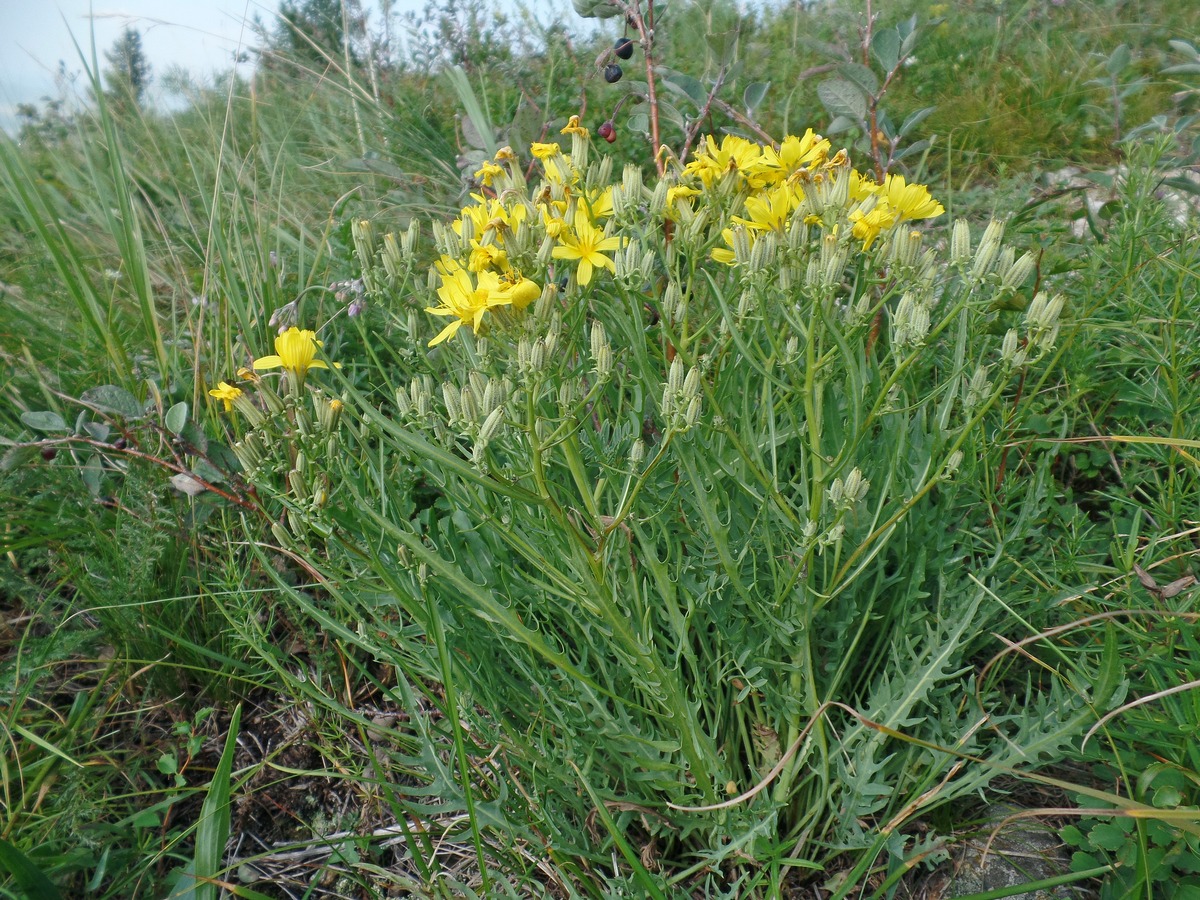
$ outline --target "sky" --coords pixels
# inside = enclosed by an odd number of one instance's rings
[[[83,61],[71,38],[78,43],[90,65],[92,32],[94,28],[96,52],[101,69],[107,64],[104,55],[127,25],[141,32],[143,47],[156,77],[177,63],[199,78],[230,68],[237,48],[254,45],[254,36],[249,24],[256,13],[269,22],[276,8],[251,0],[51,0],[0,0],[0,127],[12,130],[16,103],[40,103],[43,96],[57,97],[59,90],[54,79],[61,59],[71,74],[83,71]],[[74,89],[81,95],[86,95],[86,79],[81,76]]]

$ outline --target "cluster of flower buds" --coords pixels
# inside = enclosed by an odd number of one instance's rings
[[[848,474],[844,480],[840,477],[835,478],[826,491],[827,498],[835,510],[839,513],[850,512],[867,494],[870,487],[870,482],[864,478],[860,469],[856,466]]]
[[[670,430],[683,433],[695,426],[698,422],[702,407],[701,386],[701,375],[699,367],[693,366],[685,374],[683,360],[677,355],[669,368],[661,403],[661,413]]]

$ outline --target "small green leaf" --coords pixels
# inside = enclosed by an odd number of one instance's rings
[[[752,114],[762,102],[770,86],[771,82],[753,82],[746,87],[743,96],[743,101],[747,110]]]
[[[867,66],[857,63],[849,63],[839,66],[837,71],[839,76],[857,86],[866,97],[876,96],[879,91],[879,81],[875,73]]]
[[[59,413],[52,411],[29,411],[21,414],[20,421],[27,427],[33,430],[43,432],[64,432],[69,430],[65,421]]]
[[[102,422],[87,421],[82,423],[81,431],[95,440],[103,442],[107,441],[111,433],[111,429],[106,423]]]
[[[1166,785],[1155,790],[1152,799],[1153,806],[1160,809],[1173,809],[1181,805],[1184,799],[1181,791],[1176,787],[1172,785]]]
[[[899,136],[904,137],[908,135],[916,126],[935,111],[936,107],[931,106],[919,109],[910,114],[906,117],[899,130]]]
[[[132,393],[116,385],[104,385],[86,390],[79,398],[84,404],[100,411],[132,419],[141,418],[145,412],[144,407]]]
[[[899,57],[901,40],[898,30],[893,27],[876,32],[871,43],[871,52],[885,73],[890,73],[896,68],[899,62]]]
[[[1116,79],[1129,65],[1131,61],[1131,52],[1127,44],[1120,44],[1112,53],[1109,57],[1106,63],[1106,68],[1108,73],[1111,78]]]
[[[189,407],[186,402],[182,401],[170,407],[164,418],[165,427],[174,434],[179,435],[182,431],[188,420]]]
[[[702,83],[693,77],[680,72],[667,70],[663,74],[662,84],[669,90],[678,95],[686,97],[692,101],[698,108],[702,108],[707,101],[707,92]]]
[[[81,471],[81,477],[89,493],[94,497],[100,497],[100,485],[103,472],[103,462],[98,454],[92,454],[85,463]]]
[[[847,80],[834,78],[827,80],[819,84],[817,90],[818,98],[831,114],[838,117],[845,117],[857,122],[864,120],[867,112],[867,97],[859,86]]]
[[[161,817],[153,810],[147,810],[136,814],[129,823],[136,828],[155,828],[161,826]]]

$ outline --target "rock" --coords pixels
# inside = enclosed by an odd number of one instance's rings
[[[941,900],[1021,885],[1059,876],[1070,874],[1070,854],[1052,828],[1036,818],[1009,819],[1020,809],[1008,806],[993,806],[987,812],[987,822],[978,837],[957,844],[950,860],[930,876],[924,894],[930,900]],[[1087,895],[1074,885],[1063,886],[1010,895],[1010,900],[1076,900]]]

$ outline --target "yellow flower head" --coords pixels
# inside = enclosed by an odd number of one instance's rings
[[[761,159],[762,147],[736,135],[726,135],[719,146],[710,134],[705,145],[695,159],[684,167],[684,175],[697,175],[707,187],[725,175],[732,172],[741,173],[748,178],[753,174]]]
[[[613,201],[613,188],[611,184],[603,188],[590,191],[584,195],[579,206],[580,211],[585,211],[590,221],[599,225],[601,220],[612,216],[614,212]]]
[[[233,401],[239,398],[243,393],[241,389],[222,381],[217,387],[209,391],[208,394],[218,400],[223,401],[225,412],[231,411]]]
[[[750,219],[735,216],[731,221],[744,225],[751,230],[760,231],[774,231],[782,234],[787,231],[793,209],[797,206],[802,193],[786,184],[781,185],[745,199],[745,209]]]
[[[578,135],[585,138],[589,135],[588,129],[580,125],[580,119],[578,115],[572,115],[569,119],[567,125],[561,130],[560,134],[565,134]]]
[[[849,219],[853,224],[852,233],[855,238],[863,241],[863,251],[868,251],[882,230],[892,227],[896,221],[894,213],[886,203],[882,202],[869,211],[864,213],[861,209],[850,212]]]
[[[497,151],[494,158],[496,162],[517,160],[517,156],[510,146],[504,146]]]
[[[938,217],[945,212],[943,205],[932,198],[927,187],[919,184],[907,184],[903,176],[888,174],[878,192],[880,197],[886,199],[887,203],[896,212],[898,221]]]
[[[485,161],[481,166],[474,174],[475,179],[485,186],[490,186],[494,178],[504,173],[504,169],[495,163],[490,161]]]
[[[533,156],[541,160],[547,160],[561,153],[561,149],[559,143],[543,143],[533,142],[530,149]]]
[[[604,237],[603,231],[595,227],[584,213],[576,212],[573,228],[559,237],[560,244],[552,249],[552,258],[578,261],[577,280],[579,285],[585,286],[590,283],[594,268],[601,267],[615,272],[615,264],[612,259],[603,254],[617,251],[622,245],[621,239],[616,237]]]
[[[314,331],[302,330],[293,326],[275,338],[276,353],[254,360],[253,367],[256,371],[280,367],[301,377],[311,368],[329,368],[328,364],[321,360],[315,358],[316,350],[323,343],[317,340]]]
[[[541,296],[541,287],[514,270],[510,270],[500,276],[498,292],[501,297],[506,299],[511,306],[518,311],[522,311]]]
[[[493,307],[513,304],[512,297],[506,295],[496,272],[484,271],[478,273],[477,280],[473,282],[470,273],[455,260],[444,255],[435,267],[443,285],[436,291],[443,305],[436,307],[428,307],[424,310],[433,315],[451,317],[452,321],[427,345],[432,347],[450,338],[464,325],[468,325],[478,333],[483,323],[485,313]]]
[[[472,249],[469,256],[467,268],[473,272],[479,272],[491,268],[503,270],[507,267],[507,254],[504,249],[493,244],[482,244],[474,238],[471,242]]]

